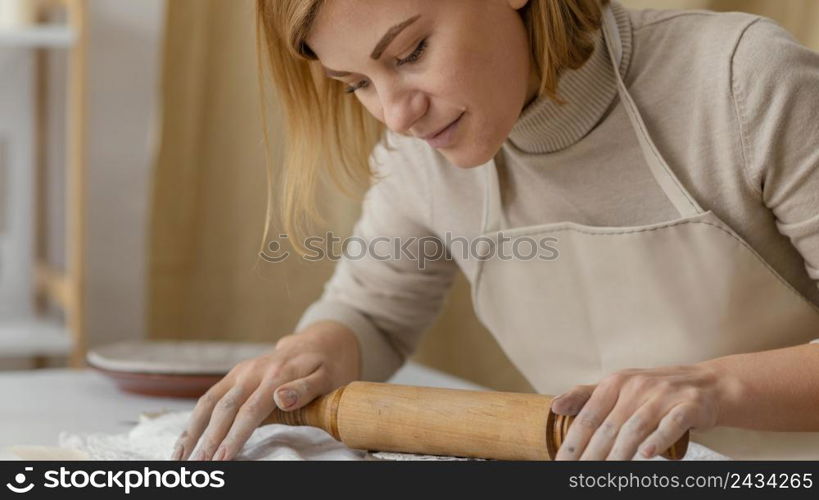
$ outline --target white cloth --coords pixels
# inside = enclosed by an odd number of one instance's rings
[[[152,418],[141,416],[140,421],[129,433],[115,435],[99,434],[75,434],[64,432],[59,435],[60,447],[77,450],[85,453],[93,460],[169,460],[178,436],[185,430],[191,411],[169,413]],[[313,427],[272,424],[257,428],[236,458],[238,460],[363,460],[366,453],[348,448],[323,431]]]
[[[19,459],[57,459],[125,461],[130,460],[169,460],[176,439],[183,431],[191,415],[191,411],[177,411],[154,416],[141,415],[139,422],[130,432],[119,434],[60,432],[58,448],[36,447],[14,447],[9,450]],[[289,426],[278,424],[271,424],[257,428],[236,458],[240,460],[455,460],[459,458],[384,452],[368,453],[364,451],[351,449],[334,439],[321,429],[304,426]],[[696,443],[691,442],[684,460],[728,460],[724,456]],[[665,460],[659,456],[651,460]]]

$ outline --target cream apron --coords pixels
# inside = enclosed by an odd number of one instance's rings
[[[617,70],[619,94],[654,178],[679,213],[679,219],[638,227],[598,227],[568,222],[505,229],[496,161],[486,164],[487,184],[482,237],[493,242],[494,255],[479,261],[471,295],[478,317],[494,335],[508,356],[539,393],[558,395],[576,384],[595,384],[612,372],[627,368],[644,368],[693,363],[735,353],[762,351],[806,343],[819,336],[819,310],[772,269],[737,233],[711,212],[702,209],[675,176],[651,140],[644,123]],[[819,459],[819,432],[769,432],[720,427],[705,431],[692,430],[690,438],[734,459]],[[531,254],[521,238],[543,242],[560,252],[556,260],[514,258],[503,260],[498,255],[510,256],[515,245],[525,254]],[[603,29],[612,63],[618,69],[622,47],[614,15],[607,7]]]

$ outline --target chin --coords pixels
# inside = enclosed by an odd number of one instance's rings
[[[482,166],[492,160],[499,148],[489,149],[482,147],[472,147],[465,146],[461,147],[455,147],[450,150],[440,150],[441,154],[454,166],[459,168],[466,169]]]

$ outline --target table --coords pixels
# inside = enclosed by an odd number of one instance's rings
[[[106,377],[92,370],[47,369],[31,371],[0,372],[0,394],[4,396],[0,406],[0,459],[8,458],[1,451],[11,445],[32,445],[57,446],[59,433],[64,430],[74,433],[88,432],[116,434],[126,432],[135,424],[140,413],[147,412],[191,410],[196,400],[147,397],[122,392]],[[464,389],[487,390],[484,387],[410,361],[395,374],[389,382],[399,384]]]

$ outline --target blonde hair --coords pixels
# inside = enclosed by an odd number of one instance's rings
[[[281,190],[280,208],[284,229],[295,249],[303,255],[304,249],[301,242],[313,222],[323,220],[315,202],[315,188],[323,168],[329,173],[335,184],[346,193],[351,193],[351,187],[366,185],[372,178],[369,162],[370,154],[383,135],[385,128],[356,100],[344,95],[342,83],[326,77],[305,41],[324,0],[257,0],[257,30],[260,67],[266,65],[271,74],[279,102],[284,114],[286,143]],[[602,9],[610,0],[531,0],[520,11],[529,35],[533,59],[541,79],[538,96],[546,95],[559,103],[563,102],[557,94],[559,75],[564,69],[577,69],[587,61],[594,49],[594,33],[601,27]],[[269,230],[273,204],[268,202],[267,230]],[[272,164],[268,150],[268,178],[273,179]],[[259,80],[264,95],[264,82]],[[264,78],[264,71],[260,71],[260,79]]]

